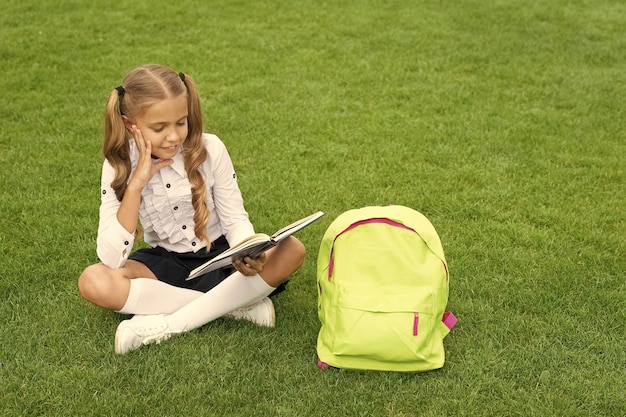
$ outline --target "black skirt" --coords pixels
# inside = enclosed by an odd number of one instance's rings
[[[140,249],[130,255],[129,259],[140,262],[147,266],[158,279],[173,286],[207,292],[220,283],[235,271],[233,267],[229,266],[209,272],[191,280],[186,280],[192,270],[228,249],[229,245],[225,237],[221,236],[211,243],[210,249],[204,248],[196,252],[187,252],[181,253],[171,252],[161,247],[148,248]],[[282,292],[288,283],[288,278],[273,291],[270,297]]]
[[[188,281],[186,279],[191,271],[229,248],[228,242],[224,236],[222,236],[211,243],[210,248],[203,248],[196,252],[187,252],[183,253],[171,252],[161,247],[139,249],[128,257],[131,259],[140,262],[147,266],[159,280],[174,286],[206,292],[213,288],[235,271],[231,266],[215,270]]]

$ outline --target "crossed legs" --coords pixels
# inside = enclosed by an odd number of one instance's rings
[[[85,269],[79,278],[78,285],[80,293],[87,301],[102,307],[129,314],[165,314],[164,318],[171,333],[178,333],[196,328],[241,307],[249,305],[266,297],[282,282],[303,264],[305,249],[301,242],[294,237],[289,237],[267,252],[267,261],[262,271],[258,275],[248,276],[235,272],[207,293],[172,286],[157,280],[153,273],[142,263],[130,259],[122,268],[112,269],[102,264],[95,264]]]

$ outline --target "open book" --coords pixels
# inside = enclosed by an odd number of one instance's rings
[[[191,271],[191,272],[186,280],[190,280],[213,270],[221,268],[232,264],[232,261],[245,257],[256,258],[269,249],[277,245],[280,241],[304,228],[325,215],[324,212],[319,211],[282,228],[270,236],[262,233],[258,233],[247,238],[200,266]]]

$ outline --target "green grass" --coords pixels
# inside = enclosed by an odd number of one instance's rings
[[[626,378],[625,189],[626,5],[617,0],[487,1],[266,1],[121,1],[112,6],[86,1],[6,0],[0,18],[0,343],[0,416],[68,415],[133,416],[626,416]],[[236,166],[247,209],[259,231],[270,231],[319,209],[329,215],[298,234],[309,250],[304,266],[293,276],[288,291],[275,299],[279,325],[272,330],[223,319],[161,345],[146,347],[122,357],[113,354],[113,335],[121,316],[86,304],[76,292],[76,279],[84,267],[97,261],[95,253],[103,115],[105,98],[131,67],[148,62],[162,63],[194,76],[201,90],[207,129],[225,140]],[[425,213],[439,231],[451,269],[450,307],[460,322],[446,340],[447,361],[443,370],[422,374],[320,370],[315,367],[317,333],[315,263],[320,238],[332,219],[347,209],[376,204],[404,204]]]

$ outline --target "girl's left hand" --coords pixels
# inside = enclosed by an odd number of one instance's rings
[[[236,270],[246,276],[252,276],[257,274],[261,272],[266,262],[267,258],[265,252],[258,257],[259,258],[254,259],[247,257],[234,261],[233,265]]]

